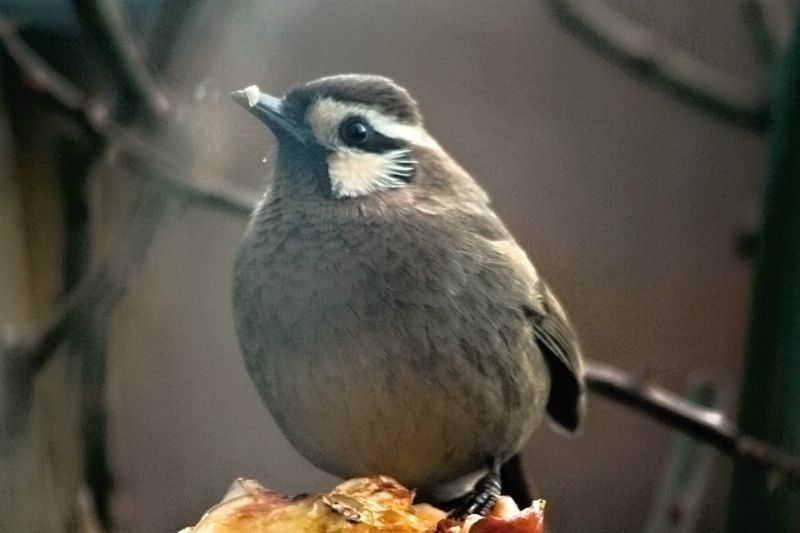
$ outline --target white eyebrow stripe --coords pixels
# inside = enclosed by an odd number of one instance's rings
[[[322,144],[328,146],[339,145],[337,127],[346,117],[357,115],[364,117],[376,131],[389,138],[404,140],[414,145],[432,148],[438,148],[437,144],[427,133],[421,125],[413,125],[400,122],[394,117],[385,114],[374,107],[356,103],[338,101],[331,98],[322,98],[311,105],[306,114],[306,119],[318,141]]]

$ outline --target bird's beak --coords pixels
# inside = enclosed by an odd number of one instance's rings
[[[260,92],[257,86],[252,85],[243,90],[235,91],[229,94],[234,100],[266,124],[279,139],[288,135],[304,144],[309,140],[309,132],[305,127],[286,115],[282,110],[283,104],[282,100]]]

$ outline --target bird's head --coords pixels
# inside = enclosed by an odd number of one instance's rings
[[[279,148],[278,171],[279,179],[294,179],[293,174],[298,174],[313,182],[314,189],[331,199],[355,198],[405,188],[415,180],[421,154],[440,151],[437,144],[425,131],[417,105],[408,92],[389,79],[380,76],[351,74],[321,78],[293,88],[281,99],[261,93],[256,86],[232,93],[232,97],[268,126],[278,140]]]

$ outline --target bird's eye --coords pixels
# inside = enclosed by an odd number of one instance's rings
[[[369,140],[370,137],[373,130],[361,117],[352,117],[342,122],[339,128],[339,136],[344,143],[351,146],[357,146],[362,145]]]

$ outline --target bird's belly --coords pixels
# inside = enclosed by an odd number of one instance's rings
[[[296,342],[272,347],[272,352],[260,359],[256,372],[264,382],[259,387],[273,415],[298,451],[322,469],[343,477],[383,473],[393,476],[409,486],[426,490],[483,468],[490,456],[506,457],[518,451],[540,419],[549,389],[549,376],[542,359],[535,347],[528,353],[485,354],[489,358],[497,357],[498,364],[486,363],[486,368],[478,368],[468,354],[425,352],[425,342],[414,341],[387,328],[342,334],[335,326],[330,331],[298,332]]]
[[[275,232],[264,232],[276,241],[270,246],[247,240],[240,255],[235,288],[237,328],[248,371],[278,424],[300,453],[326,471],[345,477],[384,473],[411,487],[428,490],[483,468],[490,456],[506,457],[518,451],[542,417],[550,386],[548,369],[533,340],[533,331],[516,298],[503,287],[504,278],[462,249],[453,239],[443,248],[422,239],[408,239],[399,226],[382,227],[392,239],[349,242],[356,235],[370,235],[361,228],[349,232],[331,225],[339,234],[312,240],[325,246],[310,246],[300,238],[281,240]]]

